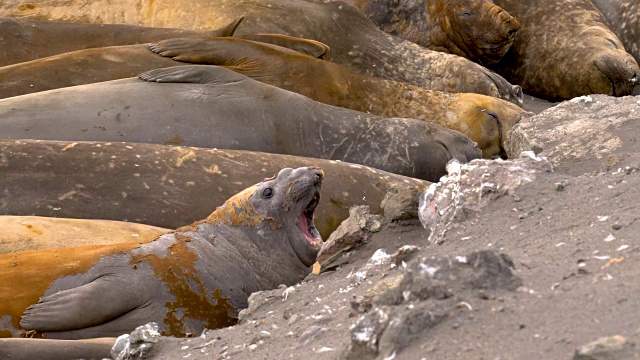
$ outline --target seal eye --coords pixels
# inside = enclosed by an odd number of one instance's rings
[[[471,12],[467,11],[463,12],[460,16],[464,19],[467,19],[471,17]]]
[[[262,193],[262,197],[265,198],[271,198],[273,195],[273,189],[271,188],[265,188]]]

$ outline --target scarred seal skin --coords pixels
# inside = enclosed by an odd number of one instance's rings
[[[169,28],[154,28],[130,25],[112,24],[89,24],[54,22],[48,22],[26,19],[0,18],[0,50],[0,66],[4,66],[33,60],[67,52],[83,49],[119,45],[142,44],[169,38],[194,36],[201,37],[231,36],[241,20],[241,17],[223,25],[218,29],[207,31],[200,31]]]
[[[380,30],[360,11],[352,5],[339,1],[328,2],[301,0],[223,0],[219,1],[197,0],[176,0],[169,2],[159,2],[148,0],[133,3],[127,0],[96,0],[88,3],[83,0],[30,0],[28,8],[19,0],[8,0],[0,3],[0,15],[75,22],[108,23],[124,23],[149,26],[173,27],[189,29],[214,29],[225,25],[243,16],[244,18],[233,35],[264,33],[276,33],[316,40],[328,45],[332,50],[323,58],[347,67],[364,75],[407,82],[429,89],[445,91],[478,93],[501,98],[519,104],[523,101],[520,86],[514,86],[492,71],[459,56],[429,50],[409,41],[395,37]],[[195,6],[199,11],[192,11]]]
[[[593,0],[593,2],[599,9],[606,18],[611,29],[618,37],[623,44],[626,51],[634,57],[636,61],[640,62],[640,3],[636,0]]]
[[[152,44],[152,49],[164,56],[185,62],[221,65],[260,81],[304,95],[314,100],[327,104],[383,116],[422,119],[461,132],[477,143],[485,158],[503,154],[502,145],[505,135],[526,113],[523,109],[506,101],[484,95],[467,93],[454,94],[425,89],[406,83],[363,76],[337,64],[268,44],[232,38],[180,38],[166,40]],[[15,96],[23,93],[91,82],[106,81],[132,74],[136,71],[180,64],[144,51],[138,45],[84,50],[7,67],[0,68],[0,96]],[[211,76],[206,76],[207,69],[201,67],[199,76],[184,74],[180,77],[177,72],[157,78],[161,82],[179,82],[206,83],[209,77],[213,77],[214,83],[219,83],[219,70],[210,70]],[[418,173],[399,172],[404,175],[413,176],[435,181],[444,174],[444,170],[429,179]],[[16,133],[6,133],[5,137],[13,137]],[[388,171],[398,172],[391,168],[381,168]],[[362,163],[362,161],[342,159],[347,161]],[[379,167],[370,163],[363,163],[370,166]],[[73,139],[48,137],[52,139]]]
[[[455,54],[485,65],[491,65],[497,63],[509,49],[520,27],[519,22],[507,12],[489,0],[347,0],[365,13],[378,27],[386,32],[413,42],[430,49]]]
[[[2,196],[0,203],[0,214],[24,215],[129,221],[173,229],[206,217],[211,212],[212,204],[220,204],[236,193],[287,166],[296,167],[314,165],[321,166],[327,175],[320,206],[316,211],[315,223],[322,236],[328,237],[348,215],[349,208],[355,204],[369,205],[372,213],[381,213],[380,204],[389,187],[408,185],[423,191],[431,183],[374,169],[369,167],[342,162],[257,152],[209,149],[190,147],[127,143],[0,140],[0,192]]]
[[[355,111],[322,104],[300,95],[256,81],[222,67],[198,65],[153,70],[143,76],[147,79],[164,83],[147,82],[134,78],[48,91],[0,100],[0,138],[64,140],[127,141],[163,144],[176,144],[214,148],[248,150],[340,160],[361,164],[404,175],[435,181],[446,173],[445,164],[454,157],[463,162],[480,157],[481,153],[471,140],[459,133],[436,125],[413,119],[388,119]]]
[[[486,158],[503,154],[502,144],[505,134],[527,113],[519,107],[505,101],[484,95],[463,93],[455,94],[425,89],[405,83],[363,76],[336,64],[284,49],[280,50],[261,43],[241,40],[220,38],[214,39],[183,39],[167,39],[151,45],[152,51],[179,61],[221,65],[260,81],[304,95],[323,103],[387,117],[413,118],[428,121],[460,132],[476,142]],[[170,77],[168,81],[187,81]]]
[[[142,224],[109,220],[89,219],[75,219],[29,216],[0,216],[0,254],[11,253],[23,251],[65,247],[70,247],[131,241],[143,241],[152,239],[171,230]]]
[[[494,68],[511,82],[521,85],[526,93],[552,101],[559,101],[579,96],[596,93],[617,96],[630,95],[638,81],[640,73],[640,68],[632,56],[625,52],[624,47],[615,34],[609,29],[605,18],[590,0],[534,0],[526,1],[496,0],[495,3],[503,8],[519,20],[522,26],[510,50]]]
[[[313,223],[314,211],[319,202],[323,173],[319,168],[296,168],[284,168],[274,177],[243,190],[229,199],[206,218],[145,243],[134,242],[111,245],[32,251],[0,256],[0,283],[5,284],[0,292],[0,332],[4,335],[70,339],[119,336],[151,321],[159,322],[162,335],[178,336],[197,335],[207,328],[218,328],[235,324],[239,310],[247,307],[248,297],[252,292],[276,288],[279,284],[293,285],[309,274],[322,241]]]

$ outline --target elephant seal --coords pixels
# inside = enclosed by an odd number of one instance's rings
[[[593,2],[599,9],[608,21],[609,27],[618,37],[623,44],[626,51],[634,57],[637,62],[640,62],[640,2],[632,0],[593,0]]]
[[[483,95],[466,93],[454,94],[423,89],[410,84],[363,76],[337,64],[264,43],[232,38],[197,39],[181,38],[162,41],[152,46],[155,51],[180,61],[221,65],[260,81],[307,96],[314,100],[327,104],[387,117],[415,118],[428,121],[461,132],[476,142],[486,158],[504,154],[502,144],[505,134],[527,113],[519,107],[502,100]],[[7,67],[0,68],[0,97],[16,96],[26,92],[40,91],[55,87],[78,85],[89,82],[106,81],[129,75],[136,71],[180,64],[144,51],[139,45],[85,50]],[[176,82],[202,82],[200,77],[178,76],[174,74],[170,77]],[[402,175],[426,178],[414,172]],[[427,179],[437,180],[445,171]],[[219,75],[213,74],[215,81],[219,83]],[[381,168],[396,173],[395,169]],[[5,137],[16,136],[6,133]],[[345,160],[360,163],[358,160]],[[40,117],[35,115],[32,120]]]
[[[159,323],[160,332],[167,336],[183,336],[199,334],[204,330],[228,326],[236,323],[239,310],[248,307],[248,296],[256,291],[273,289],[282,284],[289,286],[299,282],[310,273],[322,240],[313,222],[314,212],[319,202],[323,172],[317,167],[285,168],[276,175],[244,190],[229,199],[206,218],[150,241],[35,251],[0,255],[0,278],[5,286],[0,291],[0,331],[23,337],[27,336],[57,339],[74,339],[119,336],[151,321]]]
[[[261,43],[225,38],[193,39],[181,38],[164,40],[150,45],[153,51],[180,61],[221,65],[260,81],[301,94],[323,103],[387,117],[415,118],[431,122],[460,132],[476,142],[486,158],[504,154],[502,144],[505,134],[527,113],[519,107],[505,101],[484,95],[463,93],[455,94],[423,89],[409,84],[363,76],[338,65],[284,49],[279,50]],[[193,82],[205,82],[207,75],[181,77],[173,73],[158,81]]]
[[[108,220],[59,218],[28,216],[0,216],[0,254],[11,253],[23,251],[102,244],[110,244],[120,242],[150,240],[162,234],[169,232],[171,230],[142,224]]]
[[[39,21],[26,19],[0,18],[0,46],[3,50],[0,54],[0,66],[4,66],[33,60],[59,54],[82,49],[119,45],[142,44],[169,38],[194,36],[201,37],[231,36],[242,19],[241,17],[214,30],[208,31],[199,31],[168,28],[154,28],[138,26],[115,24],[87,24]]]
[[[465,162],[482,155],[473,142],[461,134],[436,125],[413,119],[389,119],[318,103],[306,97],[253,80],[223,67],[199,65],[152,70],[144,76],[149,80],[186,82],[195,79],[207,80],[199,84],[169,83],[150,83],[134,78],[48,91],[0,100],[0,138],[26,139],[113,141],[125,141],[259,151],[330,159],[362,164],[398,174],[434,181],[446,173],[445,167],[448,161],[455,158]]]
[[[608,27],[604,17],[590,0],[537,0],[523,1],[495,0],[496,5],[500,6],[518,19],[523,24],[508,54],[493,68],[512,82],[520,84],[526,93],[550,101],[559,101],[579,96],[597,93],[618,96],[630,95],[640,75],[640,69],[636,61],[624,50],[624,46]]]
[[[386,32],[413,42],[430,49],[459,55],[481,64],[490,65],[497,63],[510,48],[520,26],[519,22],[507,12],[497,6],[490,0],[404,0],[400,1],[394,0],[345,0],[361,10],[380,28]]]
[[[59,88],[133,77],[149,70],[178,65],[174,61],[153,55],[148,49],[148,44],[113,46],[84,49],[46,57],[22,63],[0,67],[0,99]],[[247,39],[260,42],[267,46],[272,44],[294,50],[319,59],[329,52],[328,46],[316,41],[275,34],[256,34],[254,35],[240,35],[233,39]]]
[[[124,23],[149,26],[173,27],[189,29],[216,29],[244,16],[233,36],[260,33],[275,33],[316,40],[328,45],[332,51],[324,59],[346,66],[364,75],[411,83],[429,89],[454,92],[472,92],[497,97],[519,104],[523,101],[520,87],[512,85],[492,71],[459,56],[429,50],[403,39],[395,37],[380,30],[357,8],[341,1],[296,0],[176,0],[169,2],[160,2],[145,0],[134,3],[127,0],[96,0],[88,3],[83,0],[33,0],[27,8],[22,1],[8,0],[0,3],[0,15],[72,22],[111,23]]]
[[[380,204],[389,188],[405,184],[421,191],[428,187],[429,182],[402,176],[359,165],[336,161],[257,152],[115,142],[76,142],[23,140],[0,140],[0,179],[0,191],[3,195],[0,205],[0,214],[24,215],[129,221],[173,229],[206,217],[210,212],[212,203],[221,203],[234,194],[284,167],[296,167],[314,165],[322,167],[327,175],[320,206],[316,211],[316,225],[322,236],[328,237],[349,214],[349,208],[354,205],[369,205],[372,213],[381,213]]]
[[[116,340],[115,338],[104,338],[77,340],[61,340],[39,339],[11,338],[0,338],[0,357],[15,360],[31,360],[36,359],[59,360],[79,359],[88,360],[99,360],[111,358],[111,350]]]

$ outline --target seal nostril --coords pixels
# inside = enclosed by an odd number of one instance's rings
[[[508,38],[510,39],[513,39],[516,35],[518,31],[517,29],[511,29],[513,30],[509,30],[508,34]]]

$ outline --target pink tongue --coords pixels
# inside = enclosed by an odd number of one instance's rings
[[[310,234],[309,229],[307,217],[302,212],[299,218],[298,226],[301,231],[304,235],[309,243],[314,244],[318,241]]]

